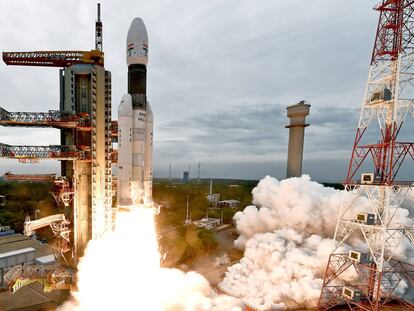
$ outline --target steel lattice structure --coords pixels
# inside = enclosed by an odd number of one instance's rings
[[[334,238],[336,245],[329,259],[317,310],[329,310],[338,305],[346,305],[351,310],[397,310],[414,310],[414,305],[402,299],[399,287],[409,285],[414,286],[414,266],[400,261],[399,250],[403,243],[414,243],[414,227],[397,222],[396,215],[413,182],[396,181],[396,176],[402,164],[407,157],[414,160],[414,146],[412,142],[398,141],[398,135],[408,115],[414,113],[413,93],[414,89],[414,1],[402,0],[384,0],[374,8],[380,15],[366,89],[346,181],[345,188],[353,194],[352,199],[343,203],[339,214]],[[372,136],[365,135],[373,120],[377,120],[379,127],[374,143],[369,141]],[[366,245],[359,244],[357,249],[351,248],[355,239],[361,239]],[[360,175],[369,165],[373,168],[369,173]]]
[[[91,51],[43,51],[21,52],[3,52],[3,61],[8,65],[32,66],[53,67],[68,67],[77,64],[93,64],[103,66],[104,64],[104,53],[97,50],[93,50]]]
[[[379,11],[380,15],[365,95],[353,149],[352,158],[348,170],[347,183],[352,183],[365,160],[371,156],[377,174],[381,177],[381,181],[389,184],[393,181],[403,160],[408,154],[412,159],[414,154],[413,143],[398,142],[397,137],[404,121],[408,114],[414,114],[414,102],[412,98],[408,98],[413,87],[414,71],[414,38],[413,34],[414,30],[413,1],[403,0],[384,0],[375,9]],[[368,127],[375,118],[378,122],[380,127],[380,143],[370,144],[361,143]]]
[[[34,282],[43,282],[45,289],[47,285],[49,290],[58,289],[76,289],[76,272],[68,268],[56,265],[47,266],[43,265],[32,265],[30,266],[19,266],[11,268],[4,276],[4,281],[5,285],[10,291],[14,293],[22,287]]]
[[[44,127],[67,128],[90,127],[89,115],[85,114],[81,115],[77,115],[73,113],[56,110],[50,110],[47,112],[10,112],[0,107],[0,125],[5,126],[14,126],[37,127]]]
[[[72,201],[75,195],[74,190],[72,183],[68,178],[64,177],[56,177],[53,181],[53,185],[51,193],[54,198],[58,204],[63,204],[67,208]]]
[[[74,146],[51,145],[47,146],[14,146],[0,143],[0,157],[6,158],[23,160],[28,159],[49,159],[68,160],[72,160],[76,159],[81,160],[89,160],[89,152],[79,150]]]

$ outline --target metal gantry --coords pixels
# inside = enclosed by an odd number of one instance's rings
[[[8,65],[31,66],[54,67],[68,67],[77,64],[93,64],[103,66],[104,64],[104,53],[98,50],[92,50],[90,51],[41,51],[19,52],[3,52],[3,61]]]
[[[111,75],[104,67],[103,38],[103,26],[100,16],[100,5],[99,3],[95,32],[95,49],[90,51],[42,51],[20,52],[2,52],[3,61],[8,65],[54,67],[64,67],[60,71],[60,111],[52,110],[45,112],[10,112],[0,107],[0,126],[49,127],[60,129],[61,145],[43,146],[13,146],[0,143],[0,158],[17,159],[21,162],[37,162],[41,159],[52,159],[61,160],[62,177],[51,180],[53,184],[52,193],[57,202],[65,205],[65,215],[72,223],[72,264],[76,265],[78,260],[82,255],[90,238],[97,238],[112,227],[112,177],[111,160],[116,158],[118,154],[112,152],[112,142],[117,140],[117,122],[111,122]]]
[[[16,159],[20,160],[35,159],[43,159],[72,160],[76,159],[81,160],[89,160],[90,156],[90,152],[80,150],[75,147],[77,146],[69,146],[55,145],[43,146],[9,145],[0,143],[0,157],[5,158]]]
[[[401,288],[414,285],[414,266],[403,261],[401,250],[414,242],[414,227],[408,223],[399,223],[398,212],[408,192],[414,186],[412,182],[395,180],[398,172],[406,158],[414,160],[414,146],[412,142],[398,141],[398,136],[407,116],[414,113],[413,85],[414,73],[414,1],[402,0],[384,0],[374,8],[380,14],[367,85],[345,185],[346,190],[353,194],[352,199],[343,203],[338,218],[335,234],[335,247],[329,259],[317,310],[329,310],[339,305],[347,306],[351,310],[414,310],[414,305],[402,298]],[[377,120],[379,127],[376,138],[367,134],[373,120]],[[364,173],[368,166],[373,170],[368,173]]]
[[[75,114],[70,112],[66,112],[57,110],[50,110],[47,112],[10,112],[0,107],[0,126],[12,126],[35,127],[43,127],[66,128],[90,128],[90,119],[88,114]]]

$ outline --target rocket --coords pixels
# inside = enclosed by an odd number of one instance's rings
[[[153,116],[149,102],[147,101],[146,84],[149,44],[147,31],[144,23],[141,18],[135,18],[132,22],[128,31],[126,46],[126,60],[128,68],[128,93],[124,95],[118,109],[118,190],[117,199],[118,207],[127,209],[131,209],[135,207],[154,207],[152,196],[152,185],[153,171],[152,164],[153,142]]]

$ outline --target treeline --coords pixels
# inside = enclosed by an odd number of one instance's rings
[[[10,226],[17,232],[22,232],[25,216],[28,215],[34,220],[36,210],[38,210],[37,215],[39,217],[43,217],[57,212],[56,205],[52,196],[49,192],[50,190],[50,185],[43,183],[31,183],[27,182],[23,183],[19,182],[8,182],[0,181],[0,195],[5,196],[5,200],[4,205],[0,206],[0,224]]]

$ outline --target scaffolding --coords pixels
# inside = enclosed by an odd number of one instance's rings
[[[54,179],[56,178],[56,174],[14,174],[10,172],[6,172],[3,176],[3,179],[6,181],[30,182],[49,182]]]
[[[5,287],[9,289],[10,292],[15,293],[23,287],[35,282],[42,283],[46,292],[53,290],[65,290],[76,289],[76,272],[65,267],[54,265],[49,266],[41,265],[33,265],[31,266],[20,266],[11,268],[4,276],[4,281]]]
[[[90,51],[42,51],[20,52],[3,52],[2,56],[4,62],[8,65],[31,66],[54,67],[68,67],[77,64],[88,64],[104,66],[104,53],[98,50],[92,50]]]
[[[48,159],[61,160],[84,160],[86,161],[90,159],[90,152],[80,150],[75,146],[71,146],[53,145],[45,146],[9,145],[0,143],[0,157],[5,158],[13,159],[22,160],[21,162],[28,160]]]
[[[88,114],[77,114],[56,110],[50,110],[47,112],[10,112],[0,107],[0,126],[10,126],[33,127],[44,127],[67,128],[90,128],[90,123]]]

